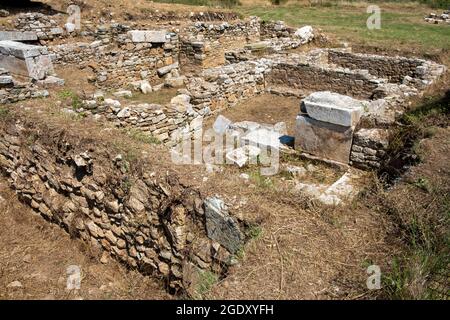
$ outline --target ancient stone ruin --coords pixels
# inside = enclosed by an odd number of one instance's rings
[[[5,104],[49,95],[47,89],[65,85],[54,70],[74,67],[91,72],[86,80],[96,88],[85,95],[77,108],[60,106],[61,113],[86,117],[101,123],[137,131],[160,142],[161,154],[202,132],[203,121],[214,117],[214,131],[219,134],[232,133],[241,146],[226,153],[227,163],[241,167],[258,158],[264,147],[277,152],[293,152],[299,155],[338,164],[349,170],[330,185],[298,184],[298,188],[327,204],[335,205],[356,191],[349,187],[357,169],[372,170],[380,167],[389,144],[389,132],[411,97],[421,95],[445,70],[445,66],[423,59],[357,53],[348,48],[315,48],[311,43],[322,35],[310,26],[291,28],[281,21],[265,23],[255,16],[243,20],[218,13],[187,15],[182,25],[172,26],[169,17],[159,14],[156,23],[100,23],[84,22],[80,30],[66,30],[63,17],[26,13],[14,17],[14,28],[0,29],[0,103]],[[111,149],[101,140],[94,151],[77,142],[76,134],[65,134],[44,123],[18,121],[2,126],[0,133],[0,168],[21,199],[47,219],[60,225],[81,239],[94,244],[124,263],[143,272],[164,278],[171,289],[195,294],[195,282],[201,273],[212,272],[223,275],[245,241],[245,222],[234,217],[224,200],[219,197],[206,197],[179,182],[175,171],[143,159],[143,174],[128,172],[125,156]],[[279,123],[265,124],[247,121],[234,122],[219,114],[223,111],[266,93],[298,99],[298,116]],[[168,103],[154,103],[150,97],[146,102],[131,99],[136,95],[150,96],[169,88],[177,90]],[[50,133],[43,142],[33,144],[28,141],[33,132]],[[295,123],[295,134],[287,136],[286,123]],[[296,175],[304,174],[301,168],[289,168]],[[295,50],[310,45],[309,50]]]

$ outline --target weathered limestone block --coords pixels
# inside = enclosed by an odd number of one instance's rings
[[[127,33],[132,41],[132,42],[137,43],[147,42],[154,43],[166,43],[168,40],[166,36],[168,31],[164,30],[132,30]]]
[[[361,101],[351,98],[351,97],[327,91],[321,91],[319,92],[315,92],[305,98],[302,102],[309,116],[314,119],[342,126],[356,126],[361,116],[363,109],[363,105]]]
[[[0,41],[0,66],[14,74],[26,76],[38,80],[44,79],[45,77],[54,73],[52,61],[46,47],[40,46],[29,45],[17,42],[5,40],[7,41]]]
[[[302,151],[319,157],[344,163],[348,163],[352,144],[353,128],[319,121],[306,116],[298,115],[296,120],[295,137],[295,148]]]

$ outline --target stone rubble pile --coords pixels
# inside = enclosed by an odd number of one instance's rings
[[[446,10],[448,11],[443,11],[443,13],[441,14],[431,13],[423,19],[427,22],[435,24],[439,24],[443,23],[446,24],[450,24],[450,10]]]

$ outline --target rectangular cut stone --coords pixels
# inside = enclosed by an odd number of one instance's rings
[[[0,41],[6,40],[19,41],[34,41],[38,40],[37,34],[35,32],[29,31],[22,31],[24,32],[18,31],[0,31]]]
[[[343,163],[348,163],[352,144],[353,128],[333,124],[316,120],[306,116],[298,115],[296,120],[295,137],[295,149],[319,157]]]
[[[48,53],[47,47],[42,46],[30,45],[18,42],[6,40],[4,41],[0,41],[0,53],[6,55],[11,55],[18,58],[24,59],[29,57],[33,57],[45,54],[49,54]]]
[[[314,92],[303,100],[304,106],[309,117],[321,121],[343,126],[356,126],[361,116],[363,109],[363,105],[361,101],[351,98],[351,97],[327,91],[322,91],[320,92]]]
[[[19,59],[15,57],[7,55],[0,54],[0,67],[1,67],[16,75],[20,75],[28,77],[29,76],[27,64],[25,60]]]
[[[45,79],[45,77],[54,73],[53,65],[47,49],[46,47],[36,46],[24,44],[12,41],[0,41],[0,67],[5,69],[14,74],[30,77],[37,80]]]
[[[132,30],[128,32],[128,34],[133,43],[138,43],[146,42],[155,43],[164,43],[168,41],[167,36],[166,38],[167,32],[166,30]]]

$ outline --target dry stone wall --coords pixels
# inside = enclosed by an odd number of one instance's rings
[[[106,142],[81,137],[70,133],[70,129],[61,129],[57,126],[17,119],[0,120],[0,171],[7,176],[11,187],[15,189],[20,199],[42,215],[46,219],[59,225],[76,237],[80,238],[122,262],[145,273],[162,277],[173,291],[185,290],[192,295],[196,294],[197,282],[202,273],[211,272],[221,275],[232,261],[232,255],[243,239],[238,223],[224,211],[214,208],[195,190],[183,186],[171,171],[158,169],[158,164],[142,159],[133,159],[126,153],[118,153]],[[214,241],[208,238],[211,228],[215,229]],[[217,226],[223,222],[227,227]],[[229,236],[224,242],[224,234]]]
[[[361,69],[368,70],[370,74],[382,78],[387,78],[390,82],[401,83],[406,76],[414,78],[419,77],[424,73],[419,70],[424,67],[426,60],[417,59],[413,59],[402,57],[393,57],[345,52],[333,50],[329,50],[329,62],[345,68],[354,69]]]
[[[29,82],[19,82],[14,80],[9,71],[4,69],[0,68],[0,104],[4,104],[13,103],[24,100],[32,98],[39,98],[46,97],[49,95],[48,90],[40,89],[35,85]]]
[[[271,72],[267,75],[266,80],[269,85],[281,86],[308,91],[319,91],[324,89],[358,98],[368,99],[373,97],[375,89],[377,89],[379,82],[367,75],[349,70],[344,70],[327,68],[305,63],[279,63],[274,66]],[[379,94],[382,95],[381,91]]]
[[[34,13],[22,13],[15,19],[13,23],[16,30],[24,31],[29,32],[34,32],[39,40],[52,40],[56,38],[62,38],[67,36],[67,32],[62,28],[64,15],[58,14],[53,16],[49,16],[41,13],[36,12]]]
[[[107,39],[101,40],[97,40],[91,43],[82,43],[66,44],[50,47],[50,51],[54,53],[54,62],[58,64],[66,64],[90,67],[93,71],[95,75],[91,81],[95,82],[99,87],[106,87],[115,88],[127,86],[131,83],[138,80],[144,79],[149,81],[153,84],[160,82],[157,70],[162,67],[170,65],[177,61],[178,49],[177,50],[178,35],[167,33],[167,42],[163,43],[156,43],[141,41],[133,41],[128,34],[122,34],[118,43],[112,43]]]

